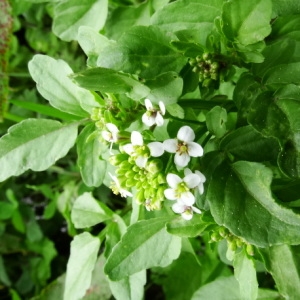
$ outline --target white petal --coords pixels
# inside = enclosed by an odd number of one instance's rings
[[[155,120],[155,122],[157,125],[158,126],[162,126],[164,122],[164,120],[162,116],[159,112],[157,112]]]
[[[147,113],[144,113],[142,117],[142,122],[146,125],[150,127],[154,125],[155,123],[155,118],[152,116],[148,116]]]
[[[141,146],[143,145],[143,138],[140,132],[136,131],[133,131],[131,134],[131,141],[132,145],[136,145]]]
[[[120,191],[119,190],[121,196],[124,197],[128,197],[126,196],[132,197],[133,196],[131,192],[130,194],[130,192],[126,190],[121,188]]]
[[[133,145],[131,144],[127,144],[123,146],[123,150],[129,155],[130,155],[134,152]]]
[[[193,206],[191,207],[193,211],[199,214],[201,214],[201,210],[200,210],[197,208]]]
[[[192,142],[195,138],[195,134],[191,127],[187,126],[184,126],[180,128],[178,132],[177,137],[179,140],[187,143],[188,142]]]
[[[147,145],[150,150],[151,156],[153,157],[157,157],[161,156],[164,152],[164,148],[162,143],[158,142],[152,142],[148,144]]]
[[[182,153],[182,154],[177,153],[175,154],[175,158],[174,160],[176,165],[180,167],[184,167],[187,166],[190,160],[190,156],[186,153]]]
[[[200,177],[201,182],[203,182],[203,184],[206,180],[206,176],[205,178],[204,173],[203,175],[200,171],[196,170],[195,173],[196,174]]]
[[[183,180],[186,184],[188,187],[189,188],[194,188],[199,185],[201,181],[200,177],[196,174],[191,173],[191,174],[188,175],[183,178]]]
[[[113,141],[112,140],[112,136],[111,132],[106,131],[102,131],[101,133],[104,140],[108,141],[109,142]]]
[[[141,168],[145,168],[148,158],[144,156],[141,155],[137,157],[135,161],[136,165]]]
[[[184,171],[184,175],[186,176],[190,174],[192,174],[192,172],[189,168],[185,168]]]
[[[164,114],[165,116],[166,109],[164,103],[161,101],[159,101],[159,104],[160,110],[163,116]]]
[[[145,105],[147,110],[152,110],[153,108],[153,106],[150,100],[149,99],[145,99]]]
[[[172,205],[172,209],[175,213],[179,213],[182,214],[185,210],[185,205],[181,204],[183,203],[176,202],[176,203]]]
[[[194,142],[189,142],[187,143],[188,151],[189,155],[193,157],[199,157],[203,155],[203,148],[198,144]]]
[[[170,188],[169,188],[165,190],[164,189],[164,194],[167,199],[170,200],[177,200],[176,193],[174,189]]]
[[[172,188],[177,188],[177,185],[182,182],[182,180],[179,176],[175,174],[169,173],[166,178],[167,181],[169,186]]]
[[[186,220],[191,220],[193,216],[193,214],[188,210],[187,210],[181,214],[182,218]]]
[[[204,186],[202,182],[198,185],[198,190],[200,195],[202,195],[204,192]]]
[[[167,139],[169,140],[165,140],[163,143],[164,150],[171,153],[175,153],[177,149],[178,143],[179,142],[175,139]]]
[[[110,132],[115,133],[119,132],[119,131],[116,125],[112,123],[107,123],[106,126]]]
[[[190,192],[183,192],[185,193],[181,193],[179,200],[181,203],[187,206],[191,206],[195,203],[195,199],[194,195]]]
[[[118,189],[120,189],[120,183],[117,177],[113,175],[109,172],[108,175],[109,173],[109,175],[115,183]]]

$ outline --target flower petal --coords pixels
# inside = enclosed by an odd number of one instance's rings
[[[159,101],[159,105],[160,109],[162,115],[165,115],[166,109],[164,103],[161,101]]]
[[[106,126],[108,130],[112,133],[116,133],[119,132],[119,131],[116,125],[112,123],[107,123]]]
[[[176,202],[176,203],[172,205],[172,209],[175,213],[179,213],[182,214],[185,210],[185,205],[181,204],[183,203]]]
[[[145,168],[146,164],[148,160],[148,157],[146,157],[141,155],[137,157],[135,161],[136,165],[141,168]]]
[[[187,143],[188,151],[189,155],[193,157],[198,157],[203,156],[203,148],[197,143],[193,142],[189,142]]]
[[[187,210],[181,214],[182,218],[186,220],[191,220],[193,216],[192,212],[189,210]]]
[[[129,155],[131,155],[134,151],[133,145],[131,144],[127,144],[122,147],[125,152]]]
[[[190,156],[186,153],[181,153],[183,154],[177,153],[176,152],[174,160],[176,165],[179,167],[183,167],[187,166],[190,160]]]
[[[150,127],[154,125],[155,123],[155,118],[152,116],[148,116],[147,113],[144,113],[142,117],[142,122],[146,125]]]
[[[192,172],[189,168],[185,168],[184,171],[184,175],[186,176],[190,174],[192,174]]]
[[[178,132],[177,137],[180,141],[187,142],[185,143],[192,142],[195,138],[195,134],[192,128],[188,126],[184,126],[180,128]]]
[[[161,114],[159,113],[161,112],[157,112],[155,120],[155,122],[157,125],[158,126],[162,126],[164,122],[164,120]]]
[[[196,174],[200,177],[201,182],[203,182],[203,184],[206,180],[206,176],[205,178],[204,173],[203,175],[200,171],[196,170],[195,173]]]
[[[168,185],[172,188],[177,188],[177,185],[182,182],[182,180],[178,175],[171,173],[169,173],[166,178]]]
[[[111,142],[113,138],[112,135],[112,133],[107,131],[102,131],[101,133],[104,140],[109,141],[107,142]]]
[[[147,145],[150,150],[150,153],[152,157],[157,157],[161,156],[164,152],[164,148],[162,143],[158,142],[152,142],[148,144]]]
[[[191,174],[188,175],[183,178],[183,180],[186,184],[188,187],[189,188],[194,188],[199,185],[201,181],[200,177],[196,174],[191,173]]]
[[[193,211],[199,214],[201,214],[201,210],[193,206],[191,207]]]
[[[164,189],[164,194],[167,199],[170,200],[177,200],[177,198],[176,194],[175,189],[169,188],[165,190]]]
[[[198,190],[200,195],[202,195],[204,192],[204,186],[202,182],[198,185]]]
[[[152,103],[149,99],[145,99],[145,104],[146,108],[148,111],[153,109],[153,107]]]
[[[136,131],[133,131],[131,134],[131,141],[132,145],[137,146],[135,145],[139,146],[142,146],[143,144],[143,138],[140,132]]]
[[[177,149],[178,141],[175,139],[168,139],[163,142],[163,144],[164,150],[171,153],[175,153]]]
[[[195,203],[195,199],[194,195],[190,192],[189,191],[187,192],[181,193],[180,198],[178,200],[183,204],[187,206],[191,206]]]

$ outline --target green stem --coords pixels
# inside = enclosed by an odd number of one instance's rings
[[[178,104],[183,107],[191,107],[195,109],[198,109],[209,110],[216,106],[219,106],[232,110],[234,107],[236,111],[236,108],[235,103],[231,100],[212,100],[194,99],[183,99],[179,100]]]
[[[4,115],[4,119],[5,119],[16,122],[17,123],[22,121],[26,119],[26,118],[16,115],[12,114],[8,112],[7,111]]]

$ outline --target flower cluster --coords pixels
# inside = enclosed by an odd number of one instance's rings
[[[195,205],[196,200],[195,193],[203,194],[204,188],[205,177],[201,172],[197,170],[193,172],[187,167],[192,162],[192,158],[201,157],[203,154],[203,149],[195,140],[195,134],[192,128],[188,126],[182,126],[178,132],[176,138],[159,141],[153,141],[153,135],[150,141],[144,140],[143,135],[139,131],[133,130],[130,135],[130,140],[128,140],[128,134],[124,139],[124,131],[121,131],[112,121],[101,125],[98,121],[97,125],[101,133],[102,139],[110,143],[110,163],[116,167],[116,175],[109,174],[112,180],[111,188],[114,193],[123,197],[133,197],[137,203],[144,205],[147,210],[154,210],[161,209],[162,203],[165,199],[176,202],[172,205],[172,210],[176,213],[180,214],[184,219],[189,220],[193,217],[193,213],[202,213]],[[148,98],[144,102],[146,110],[142,115],[142,122],[152,130],[157,126],[162,126],[164,123],[164,118],[166,111],[165,105],[161,100],[158,104],[158,107],[154,107],[152,103]],[[114,144],[119,145],[119,153],[113,155],[112,150]],[[169,164],[173,159],[174,154],[174,164]]]

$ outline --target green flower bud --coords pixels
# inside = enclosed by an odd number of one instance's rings
[[[246,249],[247,254],[250,256],[254,256],[254,249],[252,245],[251,244],[247,244]]]

